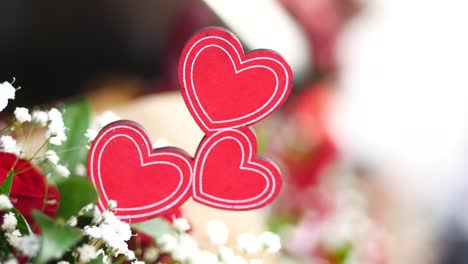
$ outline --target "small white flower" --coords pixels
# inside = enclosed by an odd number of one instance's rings
[[[37,110],[32,112],[32,121],[37,124],[41,126],[45,126],[47,123],[49,119],[48,117],[48,113],[44,111],[41,111]]]
[[[218,258],[217,256],[210,252],[205,250],[201,251],[199,253],[194,259],[191,263],[196,264],[217,264],[219,263]]]
[[[30,114],[28,109],[23,107],[17,107],[14,111],[14,113],[16,120],[20,123],[30,122],[32,118]]]
[[[206,224],[205,230],[209,240],[215,245],[222,245],[226,243],[228,239],[229,235],[229,231],[225,224],[222,221],[213,219]]]
[[[8,260],[4,262],[2,263],[4,264],[18,264],[18,262],[16,258],[12,258]]]
[[[5,233],[5,236],[9,244],[13,246],[13,247],[17,247],[19,243],[21,238],[21,234],[19,230],[14,230],[14,231],[9,233]]]
[[[114,200],[109,200],[107,205],[109,210],[110,208],[111,210],[117,208],[117,202]]]
[[[271,232],[265,232],[260,235],[259,239],[263,245],[263,248],[264,246],[266,252],[272,254],[277,253],[281,248],[281,244],[280,237],[277,235]]]
[[[220,246],[218,250],[220,256],[224,263],[229,263],[229,260],[233,259],[235,255],[234,256],[234,251],[230,248],[224,246]]]
[[[78,176],[86,176],[87,170],[85,165],[80,163],[76,165],[75,170],[75,174]]]
[[[5,194],[0,194],[0,210],[4,210],[13,208],[13,206],[11,202],[8,197],[9,196],[3,195]]]
[[[60,176],[67,177],[70,175],[70,172],[67,167],[64,166],[59,164],[55,166],[55,170]]]
[[[255,235],[251,234],[240,234],[237,238],[237,246],[239,250],[248,254],[256,254],[261,248],[261,244],[259,240]]]
[[[92,129],[87,129],[84,136],[88,139],[88,143],[89,142],[95,141],[94,140],[98,134],[98,132],[96,130]]]
[[[12,85],[11,83],[4,81],[6,82],[4,82],[0,84],[0,111],[3,111],[8,104],[8,99],[14,99],[16,90]]]
[[[184,233],[182,233],[179,238],[178,244],[174,250],[171,251],[173,259],[183,262],[190,260],[190,258],[198,255],[199,253],[199,248],[196,242],[191,236]]]
[[[163,252],[172,252],[177,246],[177,239],[173,236],[169,234],[164,234],[157,240],[158,244]]]
[[[130,251],[127,252],[126,255],[127,260],[132,260],[136,259],[135,253],[134,252],[130,250]]]
[[[47,150],[45,154],[46,158],[46,160],[52,164],[57,165],[60,159],[56,152],[53,150]]]
[[[79,254],[79,261],[85,263],[86,263],[94,259],[97,255],[96,248],[93,246],[86,244],[85,244],[78,248],[77,247],[77,251]]]
[[[17,221],[15,214],[11,212],[9,212],[3,216],[3,223],[1,226],[2,229],[8,232],[11,232],[15,230],[16,229]]]
[[[145,262],[143,261],[133,261],[132,264],[145,264]]]
[[[49,143],[55,145],[61,145],[64,141],[68,140],[65,133],[66,129],[64,125],[64,120],[63,122],[62,114],[56,108],[52,108],[48,113],[48,117],[50,121],[49,125],[48,126],[48,130],[45,137],[49,139]]]
[[[86,226],[83,231],[84,234],[88,236],[93,238],[100,239],[102,238],[102,232],[100,227],[96,226]]]
[[[67,222],[68,225],[73,227],[77,225],[77,221],[78,221],[76,216],[72,216]]]
[[[40,249],[40,238],[33,234],[29,235],[20,237],[18,244],[15,247],[20,250],[23,254],[29,257],[33,257],[37,255]]]
[[[20,151],[18,147],[17,148],[16,140],[14,140],[11,136],[5,135],[0,138],[0,145],[4,152],[6,152],[14,154],[18,156],[20,153]]]
[[[114,113],[111,111],[106,111],[96,117],[96,123],[98,130],[100,130],[110,123],[114,122],[115,121],[120,120],[120,117],[119,117]]]
[[[174,219],[173,222],[174,227],[180,232],[185,232],[189,230],[191,228],[189,223],[187,219],[183,218],[176,218],[178,219]]]
[[[261,259],[251,259],[249,262],[249,264],[262,264],[265,262]]]
[[[67,261],[58,261],[57,264],[71,264]]]
[[[149,262],[151,263],[156,261],[159,256],[159,250],[155,247],[149,247],[145,249],[144,255],[144,259]]]
[[[170,145],[168,141],[164,138],[160,138],[158,139],[154,142],[152,148],[153,146],[153,149],[166,147]]]

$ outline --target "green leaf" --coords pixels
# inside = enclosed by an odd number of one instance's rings
[[[158,240],[162,235],[167,234],[175,235],[176,233],[174,229],[170,223],[164,219],[160,218],[155,218],[150,220],[143,222],[132,224],[133,228],[150,236],[156,240]]]
[[[62,218],[68,220],[71,216],[75,215],[85,206],[91,203],[95,203],[98,196],[96,191],[86,177],[73,176],[59,182],[58,181],[57,187],[59,191],[60,195],[60,204],[58,210],[56,214],[57,218]]]
[[[13,179],[14,175],[14,171],[12,170],[10,170],[6,178],[3,182],[0,189],[2,193],[8,196],[10,195]]]
[[[82,237],[82,235],[79,229],[68,226],[63,223],[61,224],[56,222],[42,213],[38,211],[33,211],[33,216],[35,220],[40,226],[42,233],[42,246],[38,258],[38,262],[43,263],[55,258],[62,256],[65,252],[69,251],[72,247],[78,243]]]
[[[58,146],[49,144],[48,149],[56,151],[60,158],[60,164],[67,166],[72,173],[72,174],[78,164],[85,164],[88,150],[87,150],[86,146],[88,142],[84,135],[90,124],[91,113],[89,104],[84,100],[75,103],[66,105],[62,110],[62,114],[65,126],[68,128],[66,132],[67,140],[62,145]],[[63,180],[63,177],[59,176],[52,168],[51,170],[53,181],[59,181]]]
[[[89,264],[103,264],[104,262],[104,254],[102,253],[100,254],[99,254],[96,258],[89,262]]]
[[[16,228],[19,230],[22,235],[29,235],[31,232],[31,230],[27,222],[23,216],[17,209],[13,208],[11,209],[10,209],[7,211],[14,213],[17,220],[17,224]]]

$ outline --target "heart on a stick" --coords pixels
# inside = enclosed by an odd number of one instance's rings
[[[213,207],[229,210],[249,210],[262,207],[273,201],[279,193],[282,184],[279,169],[272,163],[256,156],[257,148],[255,133],[248,127],[243,128],[222,130],[214,133],[204,138],[199,147],[195,157],[193,191],[193,199],[198,202]]]
[[[210,27],[198,33],[188,41],[181,55],[179,65],[179,81],[183,97],[190,112],[201,129],[207,133],[227,128],[234,128],[247,126],[257,122],[264,118],[281,106],[290,93],[293,80],[291,68],[280,55],[273,51],[267,50],[256,50],[245,54],[237,38],[230,32],[220,28]]]
[[[92,144],[88,157],[88,177],[99,193],[98,208],[103,211],[107,209],[109,200],[117,200],[118,207],[113,210],[116,216],[125,221],[138,222],[166,214],[179,207],[191,196],[192,172],[193,161],[184,151],[174,148],[164,148],[153,150],[152,145],[145,131],[136,123],[129,121],[117,121],[107,126],[101,131]]]

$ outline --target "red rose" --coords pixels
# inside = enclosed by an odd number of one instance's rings
[[[59,204],[59,193],[56,187],[51,185],[48,185],[45,178],[31,163],[24,159],[19,159],[13,154],[0,152],[0,181],[2,184],[13,167],[15,172],[10,195],[10,199],[15,208],[23,215],[31,226],[33,223],[33,219],[31,213],[33,209],[43,211],[47,216],[54,217]]]

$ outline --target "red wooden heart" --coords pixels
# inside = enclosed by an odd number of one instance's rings
[[[180,58],[179,67],[179,81],[183,97],[189,110],[201,129],[207,133],[221,129],[247,126],[261,120],[278,108],[286,99],[291,91],[292,81],[292,72],[290,67],[279,54],[269,50],[257,50],[244,54],[241,44],[232,33],[220,28],[207,28],[194,36],[186,45]]]
[[[195,157],[194,172],[193,195],[194,200],[203,204],[213,207],[232,210],[248,210],[262,207],[273,201],[280,191],[282,185],[279,169],[273,164],[256,156],[257,145],[255,135],[248,126],[243,128],[222,130],[209,135],[202,141],[198,149]]]
[[[127,221],[138,222],[168,213],[180,207],[191,195],[190,187],[192,183],[192,159],[184,152],[175,148],[165,148],[152,150],[151,143],[145,132],[138,124],[128,121],[117,121],[105,127],[99,134],[92,144],[88,157],[88,177],[96,188],[99,194],[98,207],[102,210],[106,210],[109,199],[117,201],[118,207],[113,211],[118,218]]]

